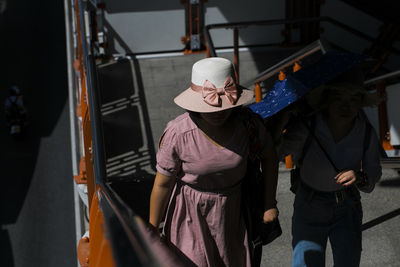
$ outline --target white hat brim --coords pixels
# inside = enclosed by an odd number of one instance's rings
[[[207,113],[216,112],[232,108],[238,107],[242,105],[246,104],[252,100],[253,100],[254,92],[247,89],[242,89],[239,97],[237,101],[234,105],[230,103],[225,95],[220,95],[221,99],[222,105],[218,107],[207,104],[204,100],[201,93],[195,91],[189,88],[184,91],[176,97],[175,97],[174,101],[177,105],[186,110],[203,113]]]

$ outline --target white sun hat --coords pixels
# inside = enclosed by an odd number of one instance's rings
[[[240,106],[249,102],[253,99],[253,92],[235,83],[235,74],[233,66],[230,60],[218,57],[210,57],[198,61],[194,64],[192,69],[191,86],[176,97],[174,101],[177,105],[187,110],[196,112],[205,113],[216,112]]]

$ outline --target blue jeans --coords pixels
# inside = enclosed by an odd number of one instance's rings
[[[359,267],[362,247],[361,227],[362,219],[362,211],[359,193],[356,189],[339,193],[330,193],[316,192],[301,184],[297,191],[294,204],[294,213],[292,219],[292,234],[293,238],[292,242],[293,250],[292,267],[302,266],[321,267],[325,266],[325,253],[328,237],[331,244],[334,262],[334,266],[341,267]]]

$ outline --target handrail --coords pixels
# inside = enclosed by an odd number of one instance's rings
[[[251,26],[269,26],[285,24],[303,24],[315,22],[327,22],[337,26],[355,35],[368,41],[373,42],[374,38],[370,36],[347,25],[327,16],[321,17],[304,18],[288,19],[266,20],[253,21],[249,21],[230,23],[210,24],[205,26],[204,31],[209,56],[213,57],[217,56],[214,44],[211,37],[210,32],[211,29],[234,29],[234,63],[236,71],[236,75],[237,83],[239,80],[239,67],[238,44],[238,28],[245,28]],[[253,79],[252,78],[253,82],[247,82],[248,83],[255,83],[258,91],[258,84],[261,80],[259,75]],[[391,52],[400,55],[400,50],[393,47],[388,48]],[[256,92],[256,95],[260,95],[262,92]],[[263,72],[264,74],[267,72]]]
[[[259,83],[269,78],[277,73],[281,70],[293,64],[293,62],[298,61],[305,57],[310,55],[318,51],[322,51],[322,53],[325,53],[325,50],[320,40],[317,40],[289,57],[284,59],[284,60],[272,66],[256,76],[256,77],[251,80],[251,82],[247,82],[243,83],[244,86],[248,86],[252,83]]]
[[[78,6],[80,25],[79,24],[80,30],[81,43],[80,43],[82,50],[83,48],[82,54],[83,52],[83,57],[84,59],[82,63],[84,64],[83,67],[84,69],[86,66],[86,58],[88,54],[88,51],[85,37],[84,35],[85,31],[84,22],[84,18],[83,13],[84,15],[82,0],[78,0]]]
[[[124,206],[115,194],[112,194],[107,186],[99,189],[99,194],[101,197],[100,204],[105,213],[105,217],[109,218],[106,220],[107,228],[110,232],[114,232],[110,236],[112,246],[115,260],[119,266],[152,266],[157,267],[162,265],[157,259],[150,247],[150,245],[144,236],[143,228],[144,224],[142,223],[141,218],[131,212]],[[125,210],[125,215],[120,211]],[[114,228],[118,227],[122,232]],[[112,214],[108,213],[111,208]],[[114,223],[118,221],[118,226]],[[135,250],[135,254],[131,252]],[[121,243],[126,243],[122,245]]]
[[[97,74],[95,70],[95,62],[92,55],[86,55],[87,77],[87,88],[89,99],[89,106],[90,116],[92,135],[93,159],[94,173],[95,183],[104,186],[104,183],[106,175],[106,171],[105,167],[106,163],[105,157],[104,142],[103,129],[101,119],[101,109],[99,101],[99,92],[97,84]]]
[[[236,73],[236,79],[239,83],[239,72],[238,37],[238,29],[253,26],[268,26],[284,24],[303,24],[315,22],[327,22],[337,26],[359,37],[371,42],[374,42],[374,38],[332,18],[325,16],[321,17],[303,18],[289,19],[267,20],[253,21],[249,21],[230,23],[210,24],[205,26],[204,31],[205,39],[206,37],[207,51],[209,56],[213,57],[217,56],[215,48],[210,33],[210,29],[234,29],[234,41],[234,62]],[[260,101],[262,96],[260,82],[270,77],[274,74],[278,72],[277,65],[274,66],[264,71],[263,72],[244,84],[248,87],[253,83],[255,84],[255,89],[256,101]],[[300,54],[305,52],[303,50],[292,56],[292,59],[300,58],[304,57]],[[396,54],[400,54],[400,50],[390,46],[389,50]],[[316,48],[310,50],[312,54]],[[282,65],[287,67],[287,63]],[[319,45],[323,48],[320,42]],[[311,44],[315,46],[315,43]]]
[[[397,77],[400,77],[400,70],[397,70],[383,75],[372,78],[364,82],[364,85],[369,86],[386,80]]]
[[[212,57],[216,57],[216,51],[209,31],[212,29],[218,29],[241,28],[245,28],[251,26],[269,26],[285,24],[304,24],[314,22],[328,22],[335,25],[340,27],[368,41],[373,42],[374,38],[360,31],[353,28],[330,17],[326,16],[320,17],[305,18],[289,19],[266,20],[252,21],[248,21],[232,23],[228,23],[210,24],[205,26],[204,31],[205,36],[207,44],[209,48],[209,52]],[[400,54],[400,50],[391,46],[390,51],[397,54]]]

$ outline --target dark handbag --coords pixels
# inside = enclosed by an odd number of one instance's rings
[[[295,194],[296,194],[299,184],[301,180],[300,175],[300,168],[296,166],[295,168],[290,170],[290,191]]]
[[[264,186],[263,177],[260,168],[259,160],[253,160],[248,159],[246,175],[242,184],[242,197],[246,224],[249,235],[249,240],[253,248],[256,248],[257,246],[266,245],[270,243],[282,234],[280,224],[278,219],[273,222],[267,224],[263,223],[264,207]]]
[[[251,111],[244,109],[245,116],[243,120],[247,129],[249,136],[249,141],[250,149],[247,164],[246,174],[243,180],[242,187],[242,209],[247,230],[250,247],[252,254],[252,266],[259,266],[261,259],[262,246],[270,243],[282,234],[282,230],[278,218],[273,222],[267,224],[263,223],[264,207],[264,181],[262,173],[260,169],[261,165],[259,156],[261,148],[258,133],[257,125],[255,120],[260,119],[258,116]]]

